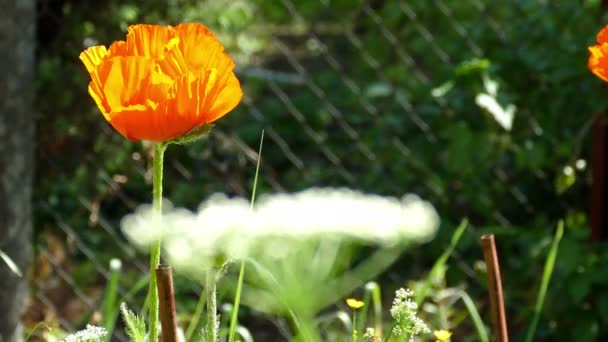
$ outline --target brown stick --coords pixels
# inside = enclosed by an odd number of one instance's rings
[[[489,290],[489,296],[492,313],[492,318],[495,336],[498,342],[508,342],[508,336],[507,323],[505,311],[501,276],[497,253],[495,244],[494,235],[490,234],[491,235],[483,235],[481,238],[485,262],[487,267]]]
[[[177,342],[177,324],[173,285],[172,270],[170,265],[158,265],[156,268],[157,284],[159,303],[160,318],[162,330],[161,341],[164,342]]]

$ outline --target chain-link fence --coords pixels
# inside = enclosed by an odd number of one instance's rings
[[[369,192],[398,196],[413,191],[435,204],[446,225],[467,216],[476,227],[497,226],[549,230],[556,220],[569,213],[586,212],[589,181],[587,159],[588,130],[594,113],[605,103],[594,79],[585,72],[586,48],[598,26],[595,5],[584,2],[511,1],[499,2],[478,0],[354,1],[267,1],[167,2],[38,0],[38,132],[36,201],[36,257],[34,299],[26,318],[30,322],[45,321],[70,331],[100,319],[103,292],[110,275],[109,262],[112,257],[123,261],[119,294],[135,308],[142,303],[139,284],[146,284],[147,260],[125,241],[120,230],[120,218],[151,198],[150,145],[128,142],[110,128],[86,94],[87,76],[77,54],[91,44],[107,44],[124,37],[125,25],[138,22],[169,23],[196,21],[210,25],[234,56],[245,95],[239,109],[220,121],[207,141],[167,150],[165,194],[177,205],[193,207],[213,191],[248,197],[253,177],[260,133],[266,134],[259,192],[294,191],[312,186],[347,186]],[[195,295],[201,289],[185,284],[183,293]]]

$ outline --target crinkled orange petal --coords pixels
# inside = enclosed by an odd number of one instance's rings
[[[589,49],[590,54],[588,62],[588,67],[593,73],[604,81],[608,81],[608,43],[604,43],[606,44],[590,46]]]
[[[117,41],[113,43],[112,43],[109,48],[109,54],[112,56],[128,56],[127,43],[124,41]]]
[[[110,110],[102,91],[103,86],[98,74],[97,73],[97,68],[109,55],[109,53],[105,46],[94,46],[88,48],[81,53],[79,57],[85,66],[91,77],[91,81],[88,89],[90,94],[106,118],[109,114]]]
[[[218,68],[217,64],[226,61],[233,69],[234,65],[230,57],[224,53],[224,47],[217,39],[215,35],[206,27],[200,24],[188,23],[190,24],[181,24],[175,27],[175,31],[176,35],[179,39],[179,47],[190,70],[196,73],[203,72],[208,69],[214,68]]]
[[[217,95],[206,116],[207,120],[206,122],[210,123],[215,121],[231,111],[239,104],[242,99],[243,95],[238,78],[232,73],[230,73],[226,82]]]
[[[218,83],[219,87],[223,87],[226,83],[231,75],[233,76],[234,63],[232,59],[228,54],[222,53],[221,57],[215,59],[209,68],[213,68],[217,70],[219,76]]]
[[[109,120],[110,113],[110,109],[100,87],[96,85],[92,80],[89,84],[88,91],[91,96],[106,119]]]
[[[166,141],[182,136],[194,128],[207,122],[206,117],[207,110],[205,102],[212,96],[213,78],[214,72],[210,71],[198,77],[192,73],[181,76],[168,91],[170,98],[160,104],[156,110],[140,111],[125,111],[112,115],[111,122],[117,130],[127,137],[132,140]]]
[[[128,26],[127,42],[126,40],[128,55],[134,56],[144,56],[154,58],[161,56],[164,51],[166,44],[175,36],[174,29],[169,26],[150,25],[144,24],[140,24],[136,25]]]
[[[97,72],[101,80],[103,87],[103,93],[112,113],[118,112],[132,106],[146,105],[146,89],[149,85],[151,80],[151,75],[154,70],[155,62],[151,59],[143,57],[130,57],[113,57],[108,59],[98,67]]]
[[[132,140],[143,140],[160,141],[164,140],[163,132],[165,123],[161,120],[161,116],[168,116],[161,111],[162,104],[166,102],[173,81],[157,71],[154,60],[144,57],[127,56],[129,57],[112,57],[106,60],[98,67],[97,72],[103,85],[101,96],[103,102],[107,103],[109,114],[105,116],[112,126],[123,135]]]
[[[161,71],[168,76],[173,79],[178,79],[183,75],[187,74],[189,70],[188,66],[180,49],[179,48],[179,37],[174,37],[176,38],[171,39],[167,45],[164,53],[158,61],[159,66]]]
[[[193,128],[206,122],[205,119],[206,108],[205,103],[209,101],[211,90],[217,78],[213,70],[197,75],[189,73],[176,81],[173,92],[174,96],[171,100],[170,109],[176,116],[182,117],[186,117],[193,122]]]
[[[88,48],[79,55],[80,60],[82,61],[85,67],[90,74],[94,71],[96,67],[100,64],[102,60],[108,56],[108,51],[105,46],[93,46]]]
[[[599,31],[596,38],[597,38],[597,41],[599,44],[608,43],[608,25],[603,28],[603,29]]]
[[[132,141],[145,140],[156,142],[166,141],[183,135],[191,130],[195,126],[186,118],[177,116],[173,116],[162,105],[155,110],[139,111],[125,111],[115,114],[110,122],[115,129]]]
[[[152,140],[147,138],[150,135],[154,135],[157,131],[157,125],[153,121],[156,111],[145,107],[140,107],[138,108],[126,109],[116,113],[112,113],[112,117],[108,121],[118,132],[130,140],[134,141],[138,141],[143,139],[148,140]]]

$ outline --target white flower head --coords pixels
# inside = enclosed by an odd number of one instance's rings
[[[103,341],[105,336],[107,335],[107,331],[102,327],[95,326],[91,325],[87,325],[86,329],[77,332],[66,337],[62,342],[96,342]]]
[[[347,241],[384,246],[390,246],[413,242],[424,242],[430,240],[436,232],[439,220],[433,206],[414,195],[407,195],[400,199],[367,194],[347,189],[320,189],[315,188],[292,194],[278,194],[262,196],[252,210],[247,200],[240,198],[229,198],[221,194],[213,195],[200,205],[196,213],[182,209],[168,209],[161,218],[154,214],[149,206],[141,208],[123,220],[123,229],[129,240],[141,247],[146,247],[161,237],[169,260],[176,269],[187,269],[192,272],[198,272],[210,266],[218,257],[228,259],[255,258],[261,255],[265,257],[284,258],[298,250],[294,244],[313,241]]]
[[[390,310],[391,315],[397,323],[393,329],[393,334],[397,336],[407,335],[414,336],[424,333],[430,333],[430,330],[424,321],[417,316],[418,305],[411,299],[415,293],[411,290],[402,288],[396,291],[396,295]]]

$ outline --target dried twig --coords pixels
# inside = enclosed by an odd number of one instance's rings
[[[492,318],[495,336],[498,342],[508,342],[508,334],[507,323],[504,304],[501,275],[495,243],[494,235],[483,235],[481,238],[485,262],[487,267],[490,303],[492,312]]]
[[[157,284],[159,303],[160,318],[162,330],[161,338],[162,342],[177,342],[177,323],[173,284],[171,265],[158,265],[156,268]]]

